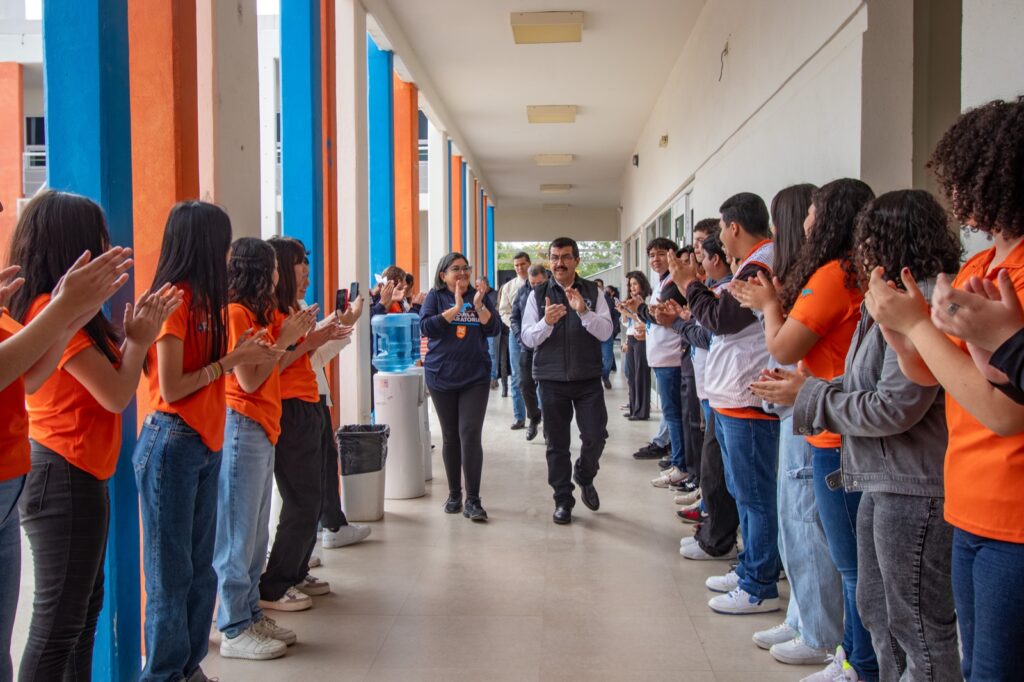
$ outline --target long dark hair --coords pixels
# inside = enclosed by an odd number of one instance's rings
[[[795,264],[805,240],[803,224],[812,200],[812,194],[817,188],[812,184],[799,184],[785,188],[777,193],[772,200],[770,210],[772,223],[775,227],[773,273],[783,283],[787,281],[787,277]]]
[[[208,325],[210,362],[216,362],[226,351],[227,341],[225,310],[228,301],[227,272],[226,261],[231,242],[231,222],[225,211],[214,204],[192,200],[178,203],[170,211],[166,224],[159,258],[152,285],[154,290],[165,283],[186,283],[191,291],[191,303],[189,311],[189,329],[194,329],[200,321]]]
[[[443,275],[457,260],[462,260],[469,264],[468,259],[462,254],[458,252],[451,252],[442,257],[439,262],[435,273],[434,284],[433,288],[438,291],[447,289],[447,284],[444,280]],[[473,288],[471,283],[467,290],[467,292]]]
[[[902,287],[900,271],[905,266],[917,280],[931,279],[941,273],[953,273],[959,270],[963,249],[958,231],[950,228],[946,211],[929,192],[922,190],[899,190],[883,194],[868,204],[859,215],[856,222],[855,238],[856,244],[854,259],[862,288],[866,288],[871,269],[881,266],[885,271],[884,277]]]
[[[85,197],[70,193],[47,190],[34,197],[26,206],[14,230],[8,264],[21,266],[19,275],[25,277],[25,283],[14,295],[10,303],[11,316],[23,323],[33,301],[40,295],[51,293],[59,280],[84,251],[88,250],[96,258],[110,247],[110,239],[103,211],[97,204]],[[112,362],[118,361],[119,334],[101,309],[83,328],[98,349]]]
[[[632,295],[629,289],[629,280],[631,279],[636,280],[640,288],[642,298],[646,299],[652,292],[651,286],[646,276],[640,271],[637,270],[626,273],[627,291],[627,299]]]
[[[834,260],[840,260],[846,273],[846,285],[852,288],[858,286],[858,277],[852,264],[855,220],[861,209],[875,197],[868,184],[856,179],[845,178],[830,182],[812,193],[812,202],[815,208],[815,221],[796,261],[782,287],[780,298],[784,310],[789,312],[806,283],[817,269]]]
[[[228,268],[229,301],[243,305],[255,314],[257,322],[261,325],[270,325],[271,314],[277,306],[273,277],[276,261],[276,253],[271,245],[258,238],[244,237],[236,240],[231,247],[231,257]]]
[[[279,279],[276,289],[276,304],[279,311],[285,314],[289,314],[292,308],[296,306],[298,295],[298,288],[295,273],[295,266],[308,261],[304,244],[298,239],[287,237],[275,236],[266,241],[276,253]]]

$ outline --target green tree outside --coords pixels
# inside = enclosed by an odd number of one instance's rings
[[[589,277],[594,274],[621,265],[621,242],[615,241],[582,241],[578,243],[580,250],[581,262],[578,272],[582,277]],[[549,242],[498,242],[495,246],[497,253],[497,264],[499,270],[513,270],[513,259],[516,253],[523,251],[529,254],[532,262],[547,263],[548,250]]]

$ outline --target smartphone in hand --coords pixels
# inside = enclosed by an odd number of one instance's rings
[[[360,289],[359,282],[354,281],[350,283],[349,294],[349,301],[353,301],[359,298],[359,290]]]
[[[337,311],[342,313],[347,312],[350,304],[350,293],[348,289],[341,288],[337,291],[335,309]]]

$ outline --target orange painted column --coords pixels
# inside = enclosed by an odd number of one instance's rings
[[[394,146],[395,242],[396,264],[404,270],[416,276],[416,287],[422,289],[424,284],[419,282],[420,256],[419,199],[418,89],[414,84],[403,81],[396,74],[393,81],[394,119]]]
[[[451,242],[451,251],[461,253],[464,247],[462,239],[462,232],[464,205],[463,190],[463,164],[462,157],[454,154],[451,158],[451,223],[452,227]]]
[[[6,263],[10,240],[17,220],[17,200],[23,196],[22,175],[22,156],[24,149],[23,71],[21,63],[3,62],[0,66],[0,201],[5,209],[0,214],[0,264]]]
[[[487,206],[488,202],[486,195],[482,195],[480,203],[481,207],[481,222],[482,226],[481,233],[482,266],[483,272],[490,275],[495,287],[497,284],[497,272],[491,273],[490,262],[490,257],[488,245],[489,241],[488,237],[489,231]]]
[[[336,50],[335,0],[321,0],[321,77],[322,97],[321,101],[323,184],[323,253],[313,255],[321,260],[324,290],[322,299],[328,308],[321,313],[326,314],[333,310],[336,292],[339,287],[337,148]],[[327,374],[331,388],[332,416],[335,426],[339,425],[338,362],[336,358],[329,364]]]

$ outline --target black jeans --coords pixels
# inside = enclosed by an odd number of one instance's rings
[[[629,361],[630,371],[628,378],[629,392],[629,416],[647,419],[650,415],[651,374],[646,355],[646,341],[637,341],[634,336],[629,336],[627,340],[627,352]]]
[[[553,488],[556,505],[574,506],[572,475],[574,470],[580,483],[584,485],[591,484],[599,469],[599,463],[607,438],[607,412],[602,381],[600,376],[592,379],[566,382],[540,380],[540,389],[548,438],[547,455],[549,485]],[[571,432],[570,428],[574,413],[581,436],[580,455],[573,468],[570,454]]]
[[[315,544],[317,525],[321,516],[324,458],[322,454],[323,422],[324,417],[320,403],[307,402],[299,399],[284,399],[282,403],[281,434],[275,448],[274,474],[282,500],[282,507],[275,538],[266,569],[260,580],[260,598],[269,601],[280,599],[289,588],[301,582],[308,573],[308,563]]]
[[[104,586],[104,562],[110,511],[107,481],[97,479],[44,446],[32,442],[32,468],[19,503],[23,527],[31,545],[34,563],[35,593],[27,644],[20,666],[19,679],[24,681],[45,680],[91,680],[93,649],[96,627],[103,600]]]
[[[489,396],[489,385],[484,382],[453,391],[441,391],[431,388],[430,393],[441,426],[443,441],[442,454],[451,495],[462,495],[462,476],[464,470],[466,491],[468,499],[479,499],[482,468],[482,429]]]
[[[697,395],[695,378],[684,374],[681,378],[681,408],[683,424],[683,432],[687,470],[695,476],[699,482],[700,478],[704,431],[702,427],[702,410],[700,401]]]
[[[720,556],[731,550],[736,544],[739,517],[735,501],[726,486],[724,465],[720,446],[716,437],[714,416],[706,400],[702,404],[705,420],[705,427],[701,463],[701,485],[702,499],[708,518],[701,523],[695,538],[703,550],[713,556]]]
[[[510,329],[500,322],[501,326],[501,332],[496,353],[498,365],[498,372],[504,392],[507,388],[507,381],[511,374],[510,367],[509,342],[509,337]]]
[[[348,524],[341,506],[340,491],[339,454],[334,436],[331,414],[324,395],[320,395],[320,404],[323,420],[321,431],[321,452],[323,460],[322,508],[320,518],[320,526],[330,530],[335,530]]]
[[[537,383],[533,377],[533,364],[534,350],[523,346],[519,356],[520,362],[520,391],[524,401],[527,416],[530,421],[539,421],[542,417],[541,408],[538,402]]]

